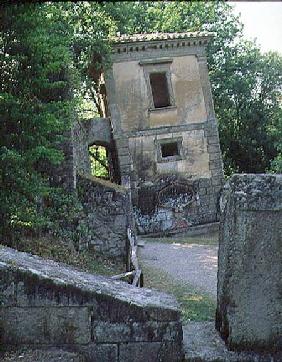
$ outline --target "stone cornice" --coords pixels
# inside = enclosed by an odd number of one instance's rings
[[[188,32],[184,33],[163,33],[141,34],[135,34],[130,36],[124,35],[112,39],[113,43],[113,52],[115,55],[119,55],[131,53],[140,53],[148,51],[152,51],[157,50],[157,51],[173,49],[177,49],[189,47],[197,47],[201,46],[205,47],[209,41],[215,34],[206,32]]]

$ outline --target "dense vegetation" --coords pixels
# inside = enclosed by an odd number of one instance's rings
[[[235,171],[248,172],[282,171],[282,123],[281,106],[282,58],[276,53],[262,53],[255,43],[243,41],[240,20],[232,13],[230,5],[224,2],[131,2],[110,3],[82,2],[77,3],[65,2],[1,5],[0,14],[0,181],[0,236],[8,240],[18,232],[55,231],[61,228],[60,218],[75,219],[79,213],[71,211],[75,205],[79,210],[76,198],[64,193],[50,176],[50,170],[62,162],[63,154],[60,147],[73,119],[81,116],[86,99],[91,99],[98,114],[97,86],[96,81],[102,66],[110,65],[110,38],[117,33],[189,31],[205,30],[215,31],[217,36],[208,49],[208,58],[216,112],[219,122],[221,142],[227,176]],[[47,204],[49,208],[41,207]]]

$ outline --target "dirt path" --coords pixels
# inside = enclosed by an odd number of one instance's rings
[[[163,243],[145,240],[145,246],[139,248],[139,257],[142,263],[149,267],[156,268],[165,272],[175,280],[176,282],[190,285],[202,292],[208,293],[213,299],[216,299],[217,279],[217,255],[218,247],[214,245],[183,244],[175,242],[176,243]]]

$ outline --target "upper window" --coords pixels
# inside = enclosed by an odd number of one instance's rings
[[[154,108],[160,108],[167,107],[171,105],[170,100],[168,86],[166,72],[162,72],[160,73],[151,73],[150,76],[150,83],[151,87],[154,106]]]
[[[148,107],[150,112],[155,111],[159,112],[163,110],[168,109],[175,106],[171,76],[172,76],[170,67],[173,59],[169,58],[163,58],[159,59],[146,59],[139,62],[139,63],[143,68],[148,94]]]

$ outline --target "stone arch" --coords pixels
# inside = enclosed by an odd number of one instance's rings
[[[110,180],[116,183],[120,183],[120,174],[117,160],[116,149],[115,143],[112,136],[112,132],[111,123],[109,118],[94,118],[94,119],[82,121],[82,119],[75,124],[74,131],[75,156],[76,164],[76,168],[77,172],[81,172],[85,174],[91,174],[91,166],[89,154],[89,147],[95,145],[105,147],[110,155],[110,163],[112,164],[112,168]]]
[[[116,153],[115,148],[113,142],[109,143],[97,139],[88,144],[88,151],[90,163],[90,169],[91,173],[95,176],[109,179],[110,181],[118,183],[119,179],[118,162],[117,164]],[[103,173],[99,174],[98,170]],[[95,170],[95,164],[97,168]]]

